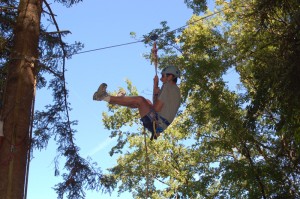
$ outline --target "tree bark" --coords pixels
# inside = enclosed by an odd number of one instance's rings
[[[17,22],[14,31],[14,46],[11,52],[11,57],[9,65],[5,92],[4,97],[3,111],[0,119],[4,121],[3,129],[4,137],[2,145],[0,149],[0,199],[23,199],[26,195],[26,169],[29,162],[27,156],[30,151],[30,133],[31,117],[33,113],[32,106],[34,98],[35,84],[35,62],[38,57],[38,49],[40,29],[40,22],[42,7],[42,0],[20,0]]]

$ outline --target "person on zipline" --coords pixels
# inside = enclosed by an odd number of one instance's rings
[[[107,86],[107,83],[102,83],[94,94],[93,96],[93,100],[100,101],[105,101],[111,104],[115,104],[132,108],[138,108],[141,119],[143,126],[147,129],[152,133],[151,140],[154,138],[155,139],[168,127],[175,117],[178,110],[180,106],[181,98],[179,87],[177,85],[177,80],[180,76],[180,71],[174,66],[168,66],[162,70],[160,79],[163,84],[160,90],[158,86],[158,77],[156,74],[154,78],[153,100],[153,104],[148,100],[141,96],[112,96],[108,94],[106,90]]]

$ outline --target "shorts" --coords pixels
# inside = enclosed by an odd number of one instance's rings
[[[141,120],[143,124],[143,125],[146,129],[152,133],[154,133],[154,127],[153,129],[154,125],[153,127],[153,121],[151,121],[151,119],[147,116],[149,115],[145,115],[142,119],[141,117]]]
[[[143,126],[153,134],[154,132],[155,127],[157,133],[162,133],[165,128],[163,128],[163,125],[158,125],[162,122],[164,123],[166,127],[170,124],[168,121],[155,112],[156,111],[151,110],[148,114],[141,118],[141,120],[143,124]],[[154,121],[158,121],[157,123],[153,124]],[[156,127],[153,126],[156,124]]]

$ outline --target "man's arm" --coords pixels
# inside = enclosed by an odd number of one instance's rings
[[[155,103],[153,104],[153,108],[155,112],[160,112],[164,104],[161,100],[157,99]]]
[[[158,100],[158,97],[160,90],[158,86],[158,77],[159,76],[155,75],[154,80],[153,95],[153,107],[156,112],[158,112],[162,109],[163,105],[163,102],[160,100]]]
[[[156,74],[154,78],[153,94],[153,104],[155,104],[157,100],[158,96],[160,90],[158,86],[158,77]]]

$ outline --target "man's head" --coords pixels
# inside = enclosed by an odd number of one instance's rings
[[[180,76],[180,72],[177,67],[173,66],[168,66],[162,70],[161,74],[167,76],[171,75],[173,76],[172,81],[176,83],[177,83],[177,78],[181,77]]]

